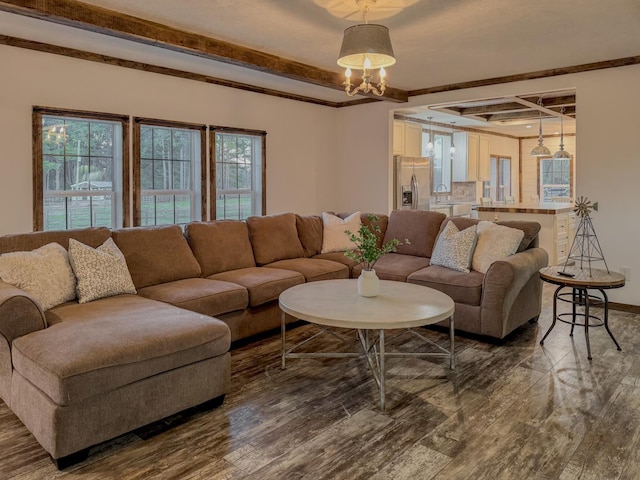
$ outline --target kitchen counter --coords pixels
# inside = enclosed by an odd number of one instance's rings
[[[510,213],[541,214],[554,215],[572,212],[575,204],[571,203],[547,202],[549,203],[521,203],[499,204],[493,204],[489,206],[477,206],[477,212]]]

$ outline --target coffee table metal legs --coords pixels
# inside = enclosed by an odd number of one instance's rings
[[[385,379],[386,357],[445,357],[449,359],[450,369],[455,369],[455,358],[454,347],[455,339],[454,316],[450,317],[449,340],[449,351],[412,329],[406,329],[407,331],[440,350],[441,352],[431,352],[427,353],[415,352],[387,352],[385,342],[385,329],[378,330],[378,337],[372,344],[369,335],[371,330],[357,329],[357,337],[361,345],[362,353],[342,352],[294,352],[294,350],[322,333],[324,329],[287,350],[286,343],[286,315],[283,311],[281,318],[281,368],[286,370],[286,358],[351,358],[364,356],[367,360],[370,370],[379,390],[380,402],[380,410],[386,409]]]

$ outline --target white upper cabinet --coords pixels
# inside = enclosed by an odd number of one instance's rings
[[[489,137],[474,133],[460,132],[454,134],[454,140],[456,151],[453,163],[453,171],[452,178],[454,182],[477,181],[486,181],[490,179],[490,150]]]
[[[411,157],[421,157],[422,149],[422,126],[419,124],[409,122],[405,122],[398,120],[394,120],[393,127],[393,154]]]

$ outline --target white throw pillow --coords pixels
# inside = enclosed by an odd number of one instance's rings
[[[77,294],[79,303],[84,303],[101,298],[127,293],[137,294],[124,256],[110,237],[100,246],[95,249],[73,239],[69,240],[69,260],[77,278]]]
[[[323,239],[321,253],[325,253],[332,252],[350,250],[355,247],[345,232],[347,230],[355,234],[361,226],[361,212],[356,212],[343,219],[334,215],[325,212],[322,213],[323,227]]]
[[[57,243],[50,243],[35,250],[7,253],[0,256],[0,278],[5,282],[24,290],[36,300],[44,311],[75,298],[76,279],[69,263],[67,251]]]
[[[522,230],[495,224],[488,221],[479,221],[477,228],[477,234],[478,238],[472,261],[472,269],[485,274],[493,262],[515,254],[524,236],[524,232]]]
[[[452,221],[449,221],[437,239],[430,262],[431,265],[438,265],[458,271],[466,273],[470,272],[471,261],[476,241],[476,224],[461,231],[460,231]]]

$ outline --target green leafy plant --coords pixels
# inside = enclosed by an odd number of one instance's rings
[[[345,232],[355,247],[354,249],[345,251],[344,255],[352,260],[362,264],[364,270],[372,270],[375,263],[385,254],[395,252],[397,247],[401,245],[411,243],[406,238],[403,244],[398,239],[394,239],[378,247],[378,236],[381,232],[380,228],[376,223],[380,218],[376,215],[369,214],[367,218],[370,222],[369,226],[362,224],[356,233],[346,230]]]

